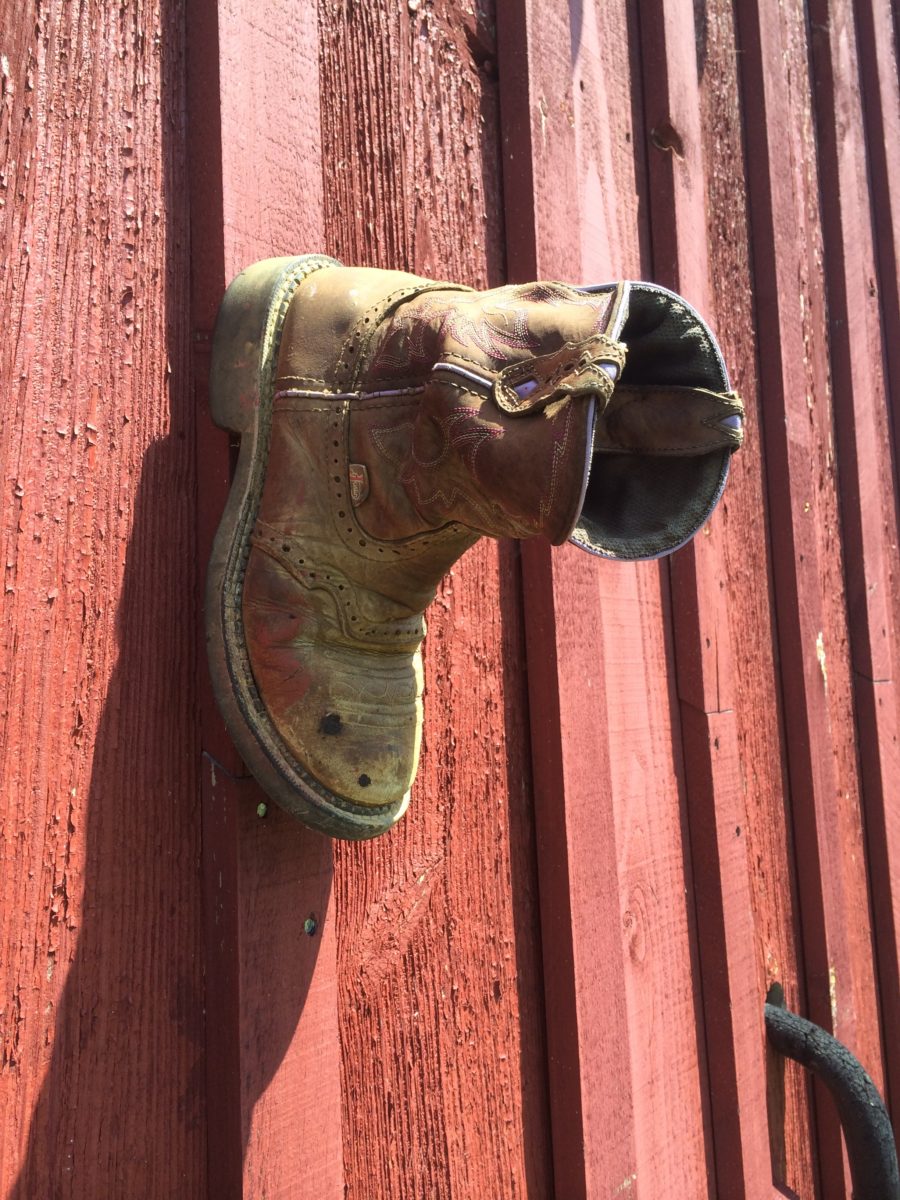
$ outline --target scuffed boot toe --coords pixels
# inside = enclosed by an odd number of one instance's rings
[[[418,761],[420,741],[422,674],[417,642],[367,649],[347,640],[342,628],[340,602],[325,590],[303,586],[278,562],[256,549],[251,555],[245,579],[244,618],[252,673],[277,737],[274,748],[279,757],[309,775],[326,808],[333,809],[337,820],[359,826],[358,836],[369,836],[372,821],[381,833],[405,812]]]

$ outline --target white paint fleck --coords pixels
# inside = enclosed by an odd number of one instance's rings
[[[540,123],[542,143],[546,148],[547,140],[547,126],[548,106],[544,97],[541,97],[539,103]]]
[[[836,970],[834,966],[829,966],[829,996],[832,1025],[833,1031],[836,1027],[837,1021],[836,973]]]
[[[816,640],[816,655],[825,685],[827,689],[827,672],[826,657],[823,632],[819,631]]]

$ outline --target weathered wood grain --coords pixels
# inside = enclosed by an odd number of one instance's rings
[[[0,640],[0,1184],[4,1199],[153,1196],[315,1200],[736,1196],[849,1194],[831,1103],[761,1050],[758,1005],[769,981],[853,1048],[896,1106],[900,1083],[898,704],[893,669],[898,622],[896,499],[900,363],[897,17],[887,0],[686,4],[686,0],[596,6],[537,0],[472,5],[222,0],[14,4],[0,0],[0,337],[3,610]],[[545,274],[574,280],[648,274],[685,292],[710,318],[749,410],[748,435],[718,515],[670,568],[599,563],[572,549],[482,543],[448,575],[428,616],[426,750],[409,817],[374,845],[333,848],[269,807],[266,816],[213,708],[199,641],[198,582],[229,483],[230,444],[207,420],[205,382],[214,312],[230,276],[261,256],[313,251],[482,285]]]
[[[298,831],[292,818],[272,808],[263,820],[243,796],[240,832],[240,1052],[244,1157],[242,1194],[250,1200],[330,1200],[343,1194],[344,1167],[341,1144],[338,1000],[335,982],[335,916],[331,902],[332,868],[329,840],[308,830]]]
[[[427,616],[424,753],[409,812],[397,829],[372,844],[335,846],[335,874],[347,1196],[359,1199],[550,1195],[543,1024],[518,558],[515,547],[484,542],[467,554],[445,579]],[[480,286],[502,282],[501,207],[498,175],[496,61],[490,13],[437,5],[323,3],[320,10],[327,249],[345,262],[400,268]]]
[[[637,1193],[647,1198],[666,1191],[701,1196],[708,1187],[705,1099],[701,1084],[702,1020],[694,983],[695,946],[677,744],[678,732],[671,685],[673,670],[667,571],[658,564],[598,563],[586,560],[596,572],[599,601],[584,606],[602,630],[606,696],[597,713],[607,726],[612,808],[617,832],[618,877],[635,1125]],[[598,209],[597,191],[605,195],[603,208],[617,211],[617,223],[608,222],[606,237],[589,227],[581,236],[581,277],[588,279],[647,276],[652,231],[647,228],[645,198],[649,182],[638,136],[645,115],[636,23],[628,4],[593,14],[586,10],[573,32],[578,48],[572,73],[579,166],[579,207],[585,221]],[[577,687],[578,665],[573,654],[563,683],[567,690]],[[585,883],[580,903],[591,904],[591,888]],[[607,1180],[598,1175],[594,1188],[599,1196]],[[608,1039],[595,1022],[593,1038]],[[627,70],[623,49],[630,48]]]
[[[556,1193],[581,1198],[610,1186],[633,1186],[637,1167],[634,1088],[631,1073],[632,1049],[626,1002],[623,932],[633,939],[637,962],[644,957],[646,906],[632,901],[623,916],[619,882],[619,851],[612,807],[601,802],[612,790],[610,756],[602,709],[592,698],[604,694],[603,657],[591,608],[597,588],[584,555],[569,562],[569,591],[559,595],[554,583],[549,547],[526,547],[525,559],[529,593],[527,631],[535,800],[549,1062],[549,1093]],[[576,687],[564,693],[559,679],[575,655],[580,661]],[[580,584],[580,593],[574,594],[572,579]],[[590,746],[590,757],[578,752]]]
[[[821,168],[830,185],[821,190],[832,368],[843,537],[846,558],[848,614],[858,748],[860,758],[880,990],[883,1045],[892,1097],[900,1095],[900,824],[896,818],[900,805],[900,737],[898,699],[893,667],[900,621],[897,523],[885,358],[886,350],[876,264],[854,7],[839,0],[811,5],[812,39]]]
[[[757,1004],[773,981],[781,981],[793,1007],[803,1005],[802,963],[798,963],[796,889],[782,742],[780,682],[778,678],[762,427],[765,399],[759,385],[747,190],[737,43],[732,4],[715,2],[706,7],[705,18],[696,30],[702,130],[704,144],[710,280],[709,315],[747,413],[745,445],[733,460],[728,486],[708,537],[718,540],[721,559],[719,572],[729,628],[732,659],[732,693],[728,706],[734,709],[744,822],[736,818],[732,832],[746,843],[753,911],[753,950],[758,977]],[[812,1141],[806,1082],[794,1065],[776,1069],[773,1061],[769,1070],[772,1179],[800,1196],[813,1195]],[[729,948],[734,953],[743,942],[735,930]]]
[[[0,292],[2,296],[0,464],[4,490],[3,537],[0,876],[2,882],[0,1118],[0,1177],[10,1198],[205,1194],[205,1106],[197,775],[194,431],[186,331],[188,251],[184,129],[184,27],[182,6],[172,0],[118,6],[98,3],[3,4],[0,21]]]
[[[594,571],[585,555],[569,555],[569,591],[558,587],[549,546],[523,546],[531,726],[547,1014],[554,1193],[575,1198],[590,1196],[598,1186],[633,1188],[637,1164],[630,1035],[627,1023],[616,836],[612,806],[601,801],[611,792],[609,749],[604,727],[603,681],[602,641],[596,616]],[[506,240],[512,280],[538,277],[543,266],[541,255],[557,224],[570,233],[574,244],[561,246],[546,275],[574,279],[581,278],[579,199],[571,72],[560,68],[571,40],[568,19],[560,7],[504,3],[498,6],[498,23]],[[612,165],[594,152],[585,163],[598,218],[617,213],[615,202],[605,201],[600,164],[612,175]],[[589,61],[586,83],[602,114],[606,83],[616,84]],[[597,1014],[606,1030],[602,1051],[597,1028],[585,1012],[597,992],[604,997]],[[554,180],[555,213],[536,203],[545,179]],[[534,70],[538,46],[557,67],[544,75]],[[591,880],[590,904],[576,891],[578,880]],[[578,666],[575,688],[565,687],[575,661]],[[623,239],[634,225],[622,221]],[[534,138],[535,122],[543,136]]]
[[[900,190],[895,183],[900,176],[900,47],[896,5],[887,0],[864,0],[855,6],[860,81],[864,102],[864,119],[872,222],[877,263],[877,284],[880,301],[894,446],[900,446]],[[900,485],[900,468],[895,450],[895,489]]]
[[[746,118],[750,212],[754,234],[754,279],[760,351],[760,383],[766,402],[763,419],[787,759],[809,1016],[850,1046],[878,1082],[882,1079],[872,942],[854,731],[843,553],[840,535],[819,203],[820,163],[816,145],[804,13],[764,2],[739,9],[742,79]],[[816,1119],[822,1197],[844,1196],[847,1191],[834,1110],[817,1088]],[[783,71],[770,69],[775,60],[784,64]]]
[[[377,4],[361,6],[341,0],[320,0],[325,225],[332,251],[339,250],[347,262],[415,271],[477,286],[493,286],[503,281],[502,211],[497,170],[497,97],[493,15],[489,6],[398,5]]]
[[[562,1002],[560,1055],[551,1060],[555,1181],[560,1196],[604,1196],[619,1189],[642,1195],[706,1194],[707,1173],[690,910],[670,691],[671,650],[666,632],[669,593],[659,566],[600,563],[570,548],[550,554],[529,546],[524,557],[537,794],[542,910],[546,945],[556,925],[569,921],[570,932],[547,976],[548,1010]],[[637,63],[637,48],[626,5],[587,9],[544,4],[505,4],[500,10],[505,65],[525,48],[529,74],[516,88],[514,77],[503,96],[505,169],[518,182],[523,157],[531,157],[532,196],[511,183],[506,190],[509,256],[518,274],[598,280],[642,275],[642,240],[636,194],[643,185],[641,155],[636,158],[633,128],[641,118],[640,70],[629,69],[628,45]],[[530,121],[525,129],[519,115],[527,105]],[[556,653],[540,652],[545,638]]]
[[[698,942],[699,986],[702,996],[716,1191],[735,1197],[767,1197],[772,1193],[767,1129],[760,1118],[766,1107],[765,1041],[762,1016],[763,968],[753,936],[754,908],[747,853],[747,811],[744,801],[729,609],[740,607],[740,598],[729,586],[724,552],[728,533],[721,508],[692,543],[670,558],[676,682],[679,700]],[[697,47],[703,29],[679,0],[649,3],[642,12],[641,31],[654,277],[682,295],[714,322],[710,261],[717,249],[706,201],[708,165],[721,157],[704,139],[702,103]],[[720,298],[720,310],[726,307],[731,284]],[[739,505],[741,498],[729,490],[729,500]],[[740,146],[727,147],[738,158]]]
[[[898,69],[898,33],[895,7],[880,0],[856,5],[858,59],[863,105],[871,216],[882,327],[887,408],[892,420],[896,495],[897,448],[900,443],[900,227],[900,111],[900,73]],[[900,1039],[900,1014],[897,1007],[900,987],[890,982],[896,970],[890,939],[900,937],[896,906],[899,889],[895,851],[900,837],[900,805],[879,805],[868,821],[868,850],[873,887],[873,909],[880,960],[886,960],[881,981],[883,1041],[887,1064],[889,1098],[895,1123],[900,1103],[900,1076],[896,1057]],[[895,686],[892,679],[889,688],[880,683],[859,696],[857,717],[859,728],[879,724],[886,711],[892,737],[896,717]],[[878,763],[871,763],[864,748],[861,753],[864,778],[884,770],[885,780],[896,781],[899,771],[886,765],[892,741],[880,732],[868,745],[878,745]]]
[[[265,1196],[273,1200],[328,1200],[342,1195],[343,1171],[340,1137],[340,1083],[330,843],[269,806],[264,818],[256,815],[264,796],[244,771],[224,731],[201,663],[204,861],[208,1012],[207,1075],[210,1104],[210,1194],[225,1200]],[[318,47],[314,8],[270,3],[264,11],[240,0],[210,1],[191,8],[192,232],[192,297],[198,430],[200,564],[203,571],[228,487],[229,440],[209,422],[206,391],[210,333],[224,287],[244,266],[264,257],[312,252],[322,249],[322,166],[319,146]]]

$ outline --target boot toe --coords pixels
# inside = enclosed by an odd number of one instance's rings
[[[307,776],[324,804],[351,821],[356,816],[375,819],[386,829],[405,810],[418,760],[421,735],[422,668],[417,646],[371,648],[345,640],[326,591],[306,589],[266,554],[252,553],[248,567],[242,612],[249,660],[256,688],[276,737],[266,738],[284,776],[298,772]]]
[[[419,757],[421,718],[421,667],[419,654],[365,654],[354,648],[300,644],[293,650],[311,684],[302,697],[273,717],[277,730],[292,753],[332,795],[332,802],[343,810],[355,805],[370,810],[405,805]]]

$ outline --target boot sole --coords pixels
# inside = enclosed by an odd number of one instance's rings
[[[206,583],[206,619],[208,654],[214,692],[230,735],[242,758],[269,797],[302,822],[327,835],[354,840],[371,838],[389,829],[407,808],[408,795],[393,804],[368,809],[333,793],[310,774],[287,747],[270,718],[255,683],[245,639],[242,610],[244,577],[265,476],[275,372],[283,323],[297,286],[313,271],[340,263],[324,255],[263,260],[244,270],[229,286],[219,311],[213,341],[210,380],[210,411],[216,425],[241,436],[240,451],[228,499],[214,542]]]

